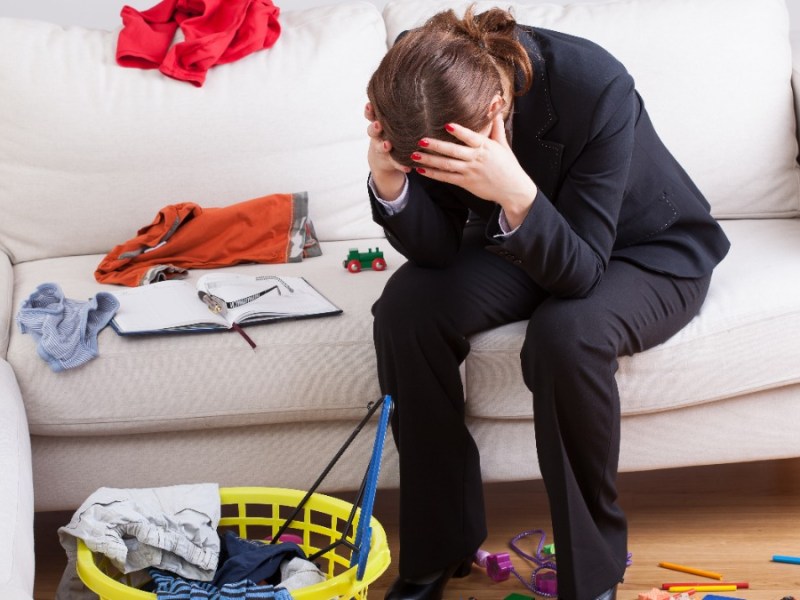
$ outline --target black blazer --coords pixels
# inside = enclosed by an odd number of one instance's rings
[[[520,163],[539,188],[533,206],[517,232],[501,241],[497,240],[499,205],[482,200],[458,187],[430,180],[414,172],[409,175],[409,202],[403,211],[389,217],[372,195],[373,219],[384,227],[389,242],[407,258],[421,266],[438,267],[448,264],[458,251],[467,217],[485,222],[488,250],[520,266],[539,285],[556,296],[577,297],[588,295],[601,278],[610,258],[630,261],[648,269],[681,277],[698,277],[708,274],[729,250],[729,242],[709,211],[709,204],[659,138],[626,69],[606,51],[588,40],[550,30],[519,26],[518,37],[530,55],[535,75],[531,91],[514,100],[512,148]]]

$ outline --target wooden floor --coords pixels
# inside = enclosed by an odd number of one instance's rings
[[[699,578],[659,568],[657,562],[668,561],[722,573],[727,580],[748,581],[751,589],[718,595],[751,600],[779,600],[790,595],[800,600],[800,565],[772,563],[772,554],[800,555],[800,459],[778,461],[622,474],[619,483],[621,503],[628,515],[633,562],[618,593],[618,600],[636,600],[639,594],[668,581],[691,581]],[[508,551],[507,541],[520,530],[543,528],[551,541],[546,498],[540,481],[486,485],[486,498],[490,536],[483,547],[490,552]],[[36,518],[37,573],[34,598],[52,600],[65,563],[64,554],[57,540],[56,529],[69,521],[70,513],[39,513]],[[514,592],[532,596],[515,577],[496,585],[477,567],[469,577],[451,582],[445,594],[446,599],[465,600],[471,596],[480,600],[500,600]],[[380,490],[375,503],[375,514],[387,530],[393,557],[397,557],[397,493],[393,490]],[[386,573],[370,587],[369,598],[380,600],[396,574],[396,559]],[[513,560],[520,573],[531,573],[523,560]]]

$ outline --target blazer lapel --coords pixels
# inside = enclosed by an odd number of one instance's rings
[[[563,150],[563,144],[547,140],[545,136],[559,120],[551,99],[545,61],[539,45],[536,40],[536,33],[532,28],[520,26],[518,30],[518,38],[528,52],[533,65],[534,79],[531,90],[523,96],[515,98],[514,110],[512,118],[512,149],[526,172],[532,177],[538,187],[553,201],[560,176],[560,169]]]

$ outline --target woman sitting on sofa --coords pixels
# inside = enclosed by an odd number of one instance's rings
[[[472,557],[486,536],[479,453],[465,423],[465,403],[459,367],[469,353],[469,336],[512,321],[529,321],[520,361],[524,379],[532,392],[538,460],[549,498],[557,558],[558,596],[564,600],[612,599],[624,574],[628,555],[626,519],[617,501],[616,481],[620,436],[620,404],[615,379],[617,359],[660,344],[684,327],[701,309],[713,270],[730,245],[709,211],[708,202],[659,139],[625,68],[603,49],[586,39],[517,24],[510,14],[497,8],[476,16],[470,8],[462,19],[449,10],[401,36],[384,58],[368,86],[370,193],[374,216],[393,245],[409,260],[394,273],[373,309],[380,387],[397,401],[392,430],[400,454],[400,572],[386,599],[440,599],[450,577],[467,575]]]

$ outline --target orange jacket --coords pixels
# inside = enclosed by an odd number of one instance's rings
[[[303,252],[306,248],[317,245],[307,216],[307,197],[305,193],[292,194],[274,194],[219,208],[203,208],[192,202],[174,204],[161,209],[152,223],[137,232],[137,237],[115,247],[101,262],[94,274],[98,282],[135,286],[169,278],[180,277],[190,268],[216,268],[245,262],[262,263],[300,262],[304,255],[311,256],[314,252]]]

